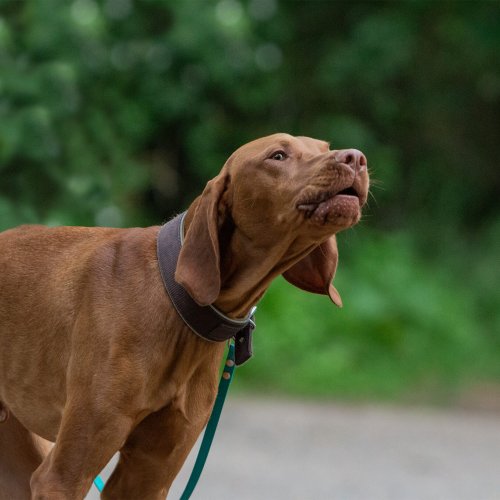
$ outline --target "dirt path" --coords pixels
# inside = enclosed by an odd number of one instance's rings
[[[231,397],[226,405],[211,454],[193,500],[416,500],[500,500],[500,415],[426,409],[410,409],[365,406],[353,407],[331,404],[304,404],[299,402],[239,399]],[[169,498],[178,499],[187,479],[194,458],[193,453],[173,487]],[[98,499],[95,488],[87,498]]]

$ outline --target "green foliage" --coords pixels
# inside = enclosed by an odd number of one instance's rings
[[[498,281],[499,207],[500,176],[497,168],[500,106],[500,9],[495,2],[279,2],[275,0],[142,0],[0,0],[0,229],[23,223],[126,225],[158,223],[188,204],[237,146],[256,137],[281,130],[330,140],[335,148],[356,147],[366,152],[374,180],[374,197],[362,228],[340,235],[341,263],[337,281],[347,307],[335,312],[323,297],[306,295],[281,282],[272,287],[262,304],[256,341],[258,356],[241,372],[247,385],[326,395],[395,397],[418,390],[460,387],[482,377],[498,379],[500,321]]]

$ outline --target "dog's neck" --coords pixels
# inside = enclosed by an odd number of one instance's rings
[[[245,316],[252,307],[258,303],[270,285],[272,281],[279,273],[276,269],[276,265],[281,256],[276,250],[271,248],[266,251],[262,249],[255,249],[238,230],[235,230],[231,238],[227,249],[224,253],[221,264],[221,291],[215,303],[216,307],[225,312],[231,317],[238,317]]]
[[[221,279],[221,289],[218,297],[213,305],[224,314],[231,318],[241,318],[247,316],[252,307],[256,304],[265,292],[271,280],[265,280],[269,273],[270,268],[268,262],[258,262],[253,254],[251,245],[246,245],[242,240],[238,231],[231,230],[231,234],[220,235],[221,245],[224,249],[222,253],[220,267],[222,272]],[[184,235],[186,235],[194,215],[195,209],[192,205],[188,210],[184,219]]]
[[[252,307],[256,305],[265,293],[273,280],[310,251],[312,247],[302,248],[294,248],[293,242],[284,249],[283,245],[264,247],[256,247],[237,227],[227,228],[228,233],[219,235],[221,243],[224,248],[221,252],[221,288],[220,293],[213,305],[230,318],[241,318],[247,316]],[[184,234],[186,234],[194,214],[193,205],[187,212],[184,222]],[[225,231],[224,226],[221,231]]]

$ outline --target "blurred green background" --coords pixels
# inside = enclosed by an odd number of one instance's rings
[[[454,401],[471,391],[500,387],[500,221],[499,217],[500,179],[500,4],[496,2],[378,1],[362,2],[250,0],[193,1],[189,0],[0,0],[0,229],[26,223],[128,226],[158,224],[188,205],[238,145],[262,135],[282,131],[330,140],[334,148],[359,148],[367,155],[374,182],[371,203],[361,224],[339,236],[340,262],[336,283],[346,305],[339,311],[324,297],[308,295],[278,279],[260,305],[253,360],[238,372],[239,385],[249,389],[351,399],[380,399],[445,403]]]

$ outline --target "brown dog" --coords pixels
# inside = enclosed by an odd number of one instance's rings
[[[115,452],[120,451],[119,462],[103,493],[103,499],[164,499],[173,480],[208,419],[215,396],[224,343],[208,342],[193,333],[176,313],[166,293],[159,273],[156,249],[157,227],[127,229],[25,226],[0,233],[0,499],[7,500],[28,498],[73,500],[84,498],[93,480]],[[185,238],[174,277],[199,304],[213,304],[231,318],[241,318],[257,303],[274,278],[282,273],[289,282],[305,290],[329,295],[338,306],[341,298],[331,283],[338,261],[334,234],[357,223],[367,196],[369,182],[365,157],[357,150],[330,151],[328,143],[308,138],[277,134],[251,142],[237,150],[189,208],[185,221]],[[56,442],[49,454],[46,440]]]

